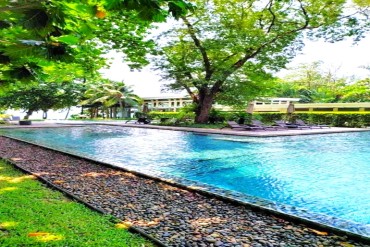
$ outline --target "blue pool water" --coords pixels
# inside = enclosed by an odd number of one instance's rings
[[[140,172],[165,178],[181,178],[201,184],[205,184],[212,188],[220,188],[235,194],[251,196],[270,203],[280,210],[292,214],[303,215],[299,212],[308,212],[308,217],[329,224],[332,220],[334,226],[370,237],[370,131],[364,132],[318,135],[262,138],[254,137],[241,137],[217,135],[205,135],[176,131],[100,126],[83,127],[63,128],[2,130],[0,133],[35,143],[106,162]]]

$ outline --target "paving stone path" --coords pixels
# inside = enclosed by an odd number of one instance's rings
[[[131,224],[143,230],[150,235],[170,246],[217,246],[221,247],[234,246],[242,247],[255,246],[317,246],[338,246],[345,247],[369,245],[351,240],[344,236],[340,236],[320,231],[273,216],[266,213],[253,211],[244,206],[229,203],[148,179],[139,177],[126,172],[110,168],[88,161],[13,140],[0,136],[0,157],[11,160],[19,166],[35,173],[95,206],[121,219],[126,224]]]

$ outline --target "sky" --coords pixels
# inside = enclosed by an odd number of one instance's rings
[[[309,63],[320,60],[323,62],[323,70],[336,70],[339,76],[354,76],[359,79],[370,77],[370,71],[358,67],[363,66],[370,66],[370,35],[363,39],[357,44],[353,44],[352,40],[347,40],[335,43],[326,43],[322,41],[313,42],[313,41],[306,40],[304,49],[292,61],[287,67],[293,68],[302,63]],[[119,54],[112,51],[109,55],[113,58],[111,67],[101,71],[104,77],[118,81],[125,81],[127,85],[131,86],[135,93],[141,97],[154,97],[162,95],[161,90],[161,84],[165,83],[157,73],[159,73],[151,70],[150,67],[146,67],[139,71],[131,72],[127,65],[124,64]],[[283,70],[276,74],[277,76],[282,77],[289,73],[289,71]],[[166,93],[170,95],[175,93]]]

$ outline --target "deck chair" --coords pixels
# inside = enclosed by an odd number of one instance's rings
[[[321,128],[326,127],[330,128],[330,126],[328,125],[312,124],[308,124],[303,121],[304,120],[298,119],[295,121],[295,125],[296,124],[299,126],[308,126],[312,128]]]
[[[266,130],[267,129],[279,130],[278,129],[280,128],[277,126],[267,125],[263,124],[260,120],[251,120],[251,123],[253,123],[249,126],[256,127],[260,127]]]
[[[277,126],[284,129],[298,129],[309,128],[310,130],[310,126],[300,126],[296,124],[285,123],[285,122],[281,120],[276,120],[278,121],[274,121]]]
[[[140,124],[149,124],[152,122],[150,120],[144,117],[139,117],[135,123]]]
[[[261,127],[257,127],[246,125],[239,124],[234,121],[227,121],[228,127],[229,127],[234,130],[260,130],[264,128]]]

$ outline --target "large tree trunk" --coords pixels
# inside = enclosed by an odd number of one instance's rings
[[[197,123],[207,123],[209,119],[209,114],[212,107],[213,100],[215,95],[200,91],[199,94],[199,98],[197,104],[197,108],[195,114],[196,112],[195,121]]]
[[[112,110],[113,110],[113,118],[116,119],[117,117],[117,107],[114,106]]]
[[[23,118],[26,120],[28,120],[31,115],[32,115],[33,111],[34,110],[28,110],[26,113],[25,117]]]
[[[66,115],[64,119],[66,120],[68,118],[70,110],[71,107],[68,107],[68,109]],[[82,113],[81,114],[83,114],[83,110],[82,110]],[[83,109],[83,108],[82,108]]]
[[[121,118],[124,118],[124,103],[120,100],[119,99],[119,103],[121,114]]]
[[[109,118],[112,119],[113,117],[113,107],[109,107],[108,112],[109,110]]]

